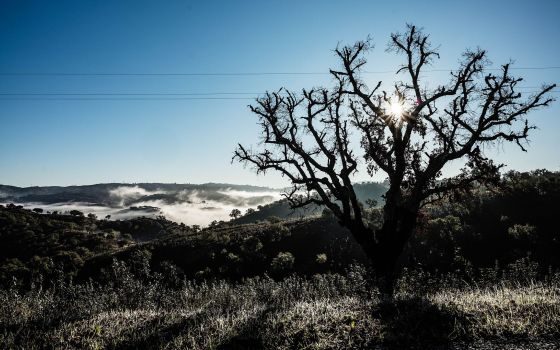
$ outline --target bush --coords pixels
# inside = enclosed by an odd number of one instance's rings
[[[272,224],[273,224],[281,222],[283,220],[280,217],[276,216],[270,216],[266,219]]]
[[[316,262],[319,264],[325,264],[327,261],[327,255],[324,253],[320,253],[322,254],[318,254],[316,258]]]
[[[253,236],[248,236],[250,237],[246,237],[243,241],[242,246],[243,251],[250,254],[259,252],[263,247],[262,243],[257,237]]]
[[[279,241],[283,238],[289,236],[291,233],[289,229],[280,222],[275,222],[277,223],[270,224],[267,230],[268,231],[270,232],[272,241]]]
[[[276,257],[272,259],[271,266],[272,270],[276,272],[286,272],[292,269],[294,264],[295,260],[294,256],[289,252],[280,252]]]
[[[84,217],[84,213],[78,210],[73,210],[69,211],[69,214],[73,216],[80,217]]]
[[[521,225],[519,224],[514,224],[514,225],[508,228],[508,233],[512,236],[517,239],[526,239],[535,238],[533,237],[536,231],[536,227],[532,225],[528,224]]]

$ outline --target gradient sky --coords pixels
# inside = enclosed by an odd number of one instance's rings
[[[369,55],[368,71],[381,71],[395,68],[399,61],[385,50],[390,32],[403,31],[407,22],[422,26],[440,48],[441,58],[434,68],[455,69],[460,53],[466,48],[480,47],[488,50],[490,59],[497,65],[513,59],[517,67],[560,67],[560,2],[556,1],[295,1],[45,1],[1,0],[0,5],[0,73],[167,73],[326,72],[337,64],[332,49],[339,43],[351,43],[371,35],[377,46]],[[278,186],[286,184],[281,178],[272,174],[258,177],[237,163],[230,162],[236,143],[255,144],[260,136],[256,120],[246,107],[257,94],[283,86],[294,89],[330,84],[329,75],[195,76],[4,76],[0,77],[0,93],[249,93],[245,95],[222,95],[241,99],[217,100],[62,100],[60,96],[47,100],[19,100],[7,95],[0,96],[0,183],[19,186],[88,184],[106,182],[173,182],[186,183],[221,182]],[[551,107],[532,114],[530,119],[540,128],[532,134],[528,154],[508,145],[491,153],[510,169],[525,170],[540,168],[560,170],[559,102]],[[560,68],[515,71],[525,78],[523,86],[531,87],[560,81]],[[371,74],[368,79],[392,82],[392,74]],[[359,174],[358,179],[368,180],[367,174]],[[437,81],[439,73],[432,73],[431,79]]]

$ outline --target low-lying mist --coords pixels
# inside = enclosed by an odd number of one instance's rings
[[[87,193],[74,190],[71,194],[67,192],[55,192],[47,194],[29,194],[30,189],[25,189],[25,195],[19,195],[13,192],[9,198],[0,198],[0,203],[5,205],[11,203],[22,206],[27,209],[41,208],[46,212],[57,212],[61,213],[77,210],[86,214],[94,214],[99,218],[103,218],[110,214],[110,220],[122,220],[141,216],[154,217],[162,215],[170,220],[190,225],[198,225],[205,226],[215,220],[230,220],[229,215],[233,209],[239,209],[243,214],[247,209],[271,203],[281,198],[281,191],[269,189],[253,189],[247,190],[242,186],[192,185],[188,186],[168,185],[162,184],[160,188],[150,184],[145,186],[137,185],[121,185],[107,186],[97,189],[87,188]],[[94,198],[96,202],[80,200],[84,198]],[[60,197],[65,200],[59,202]]]

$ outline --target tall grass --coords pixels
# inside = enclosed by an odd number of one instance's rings
[[[305,279],[294,275],[278,282],[266,277],[247,279],[237,284],[221,280],[202,282],[170,280],[159,274],[138,277],[124,264],[115,261],[110,282],[77,284],[61,280],[48,286],[35,285],[24,291],[16,286],[0,291],[0,344],[6,348],[36,349],[43,348],[72,349],[129,348],[202,349],[237,348],[300,349],[367,348],[379,346],[405,347],[448,346],[473,342],[543,342],[550,345],[560,339],[560,285],[556,278],[541,282],[527,281],[521,284],[505,280],[493,285],[479,285],[454,282],[430,291],[420,288],[426,280],[408,278],[393,301],[382,300],[368,279],[365,270],[355,267],[345,275],[327,274]]]

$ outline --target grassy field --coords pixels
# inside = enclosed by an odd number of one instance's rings
[[[426,281],[418,281],[417,289],[408,279],[392,301],[382,299],[368,281],[364,270],[356,266],[343,276],[337,274],[317,275],[308,279],[294,276],[278,281],[265,277],[248,279],[236,284],[220,280],[210,282],[170,281],[157,273],[144,280],[136,279],[127,266],[116,262],[111,272],[116,282],[103,285],[93,283],[77,285],[61,281],[44,288],[37,286],[26,292],[18,292],[16,287],[0,291],[0,343],[6,348],[36,349],[41,348],[65,349],[136,348],[193,349],[244,349],[249,348],[281,349],[390,348],[520,348],[558,348],[560,338],[560,285],[556,279],[540,282],[513,283],[504,281],[493,285],[476,286],[457,283],[431,291],[425,291]]]

